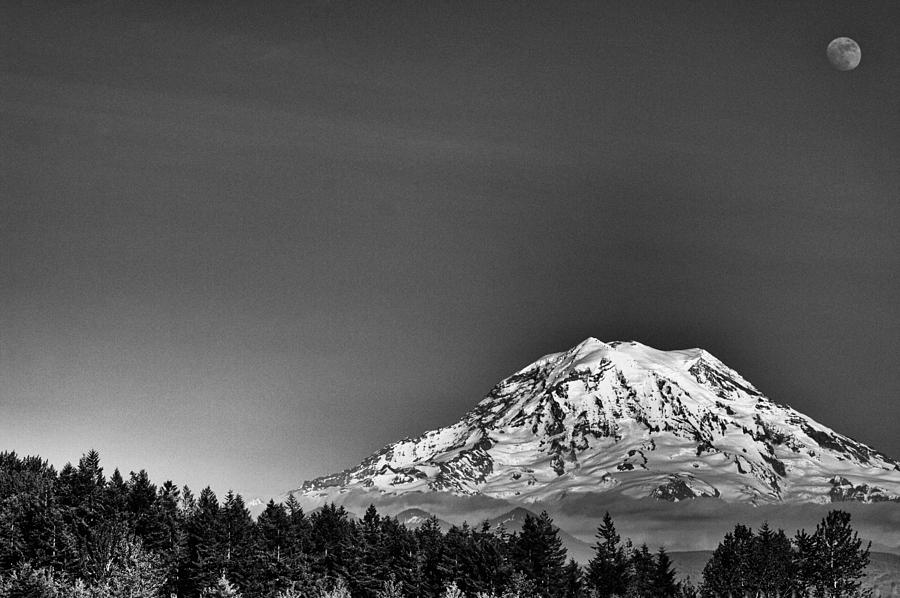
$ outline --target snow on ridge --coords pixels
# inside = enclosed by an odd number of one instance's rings
[[[843,436],[792,409],[773,403],[740,375],[702,348],[661,351],[634,341],[605,343],[591,336],[569,350],[545,355],[502,381],[456,423],[386,447],[354,468],[304,483],[300,491],[309,497],[326,497],[353,489],[393,494],[428,491],[483,495],[527,502],[558,498],[572,493],[617,492],[627,496],[676,501],[701,496],[752,502],[859,500],[869,502],[900,499],[900,465],[867,446]]]

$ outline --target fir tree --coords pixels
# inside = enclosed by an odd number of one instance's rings
[[[382,517],[380,524],[380,552],[383,564],[382,568],[378,572],[378,578],[383,581],[393,576],[403,592],[407,594],[411,594],[416,583],[416,542],[414,533],[409,530],[394,517]]]
[[[704,598],[731,595],[742,595],[752,592],[755,588],[755,577],[752,570],[752,565],[754,546],[754,535],[752,529],[738,523],[732,532],[727,533],[704,568],[703,573],[704,580],[701,589],[701,594]]]
[[[222,540],[223,569],[239,588],[245,589],[249,586],[253,572],[253,560],[255,540],[254,534],[255,530],[253,522],[241,496],[229,490],[221,510]]]
[[[280,564],[287,555],[288,536],[290,525],[290,521],[283,505],[270,500],[267,504],[265,510],[258,516],[256,524],[259,551],[267,556],[265,560]]]
[[[586,574],[586,583],[598,598],[607,598],[614,595],[624,595],[628,584],[628,563],[624,547],[620,543],[620,537],[616,530],[610,514],[606,512],[596,534],[596,542],[593,547],[595,554],[588,564]]]
[[[626,597],[632,598],[645,598],[654,595],[656,567],[656,563],[654,558],[646,544],[642,544],[640,548],[631,553],[629,561],[629,582],[625,594]]]
[[[473,549],[472,530],[465,521],[461,526],[452,526],[443,538],[441,554],[441,561],[439,566],[440,576],[443,580],[446,588],[448,583],[452,582],[454,586],[464,593],[468,593],[469,571],[473,569],[475,557]]]
[[[216,494],[207,486],[201,493],[194,510],[185,523],[185,558],[179,566],[179,595],[195,595],[203,589],[214,585],[222,573],[224,559],[221,547],[223,537],[220,510]]]
[[[444,539],[436,516],[431,516],[414,532],[417,543],[417,575],[418,585],[412,594],[429,598],[435,598],[441,593],[443,586],[442,563],[444,556]]]
[[[489,522],[484,521],[479,529],[473,529],[470,536],[472,559],[470,581],[469,586],[471,591],[476,593],[497,594],[506,584],[511,574],[508,555],[509,550],[508,537],[495,533],[491,529]]]
[[[805,530],[801,529],[796,534],[793,540],[794,549],[791,566],[794,573],[794,589],[802,596],[808,595],[813,585],[817,580],[817,572],[818,564],[814,538]]]
[[[386,577],[385,571],[388,567],[384,544],[384,535],[381,524],[382,520],[375,507],[370,504],[365,513],[359,525],[360,538],[361,542],[357,548],[358,556],[355,569],[356,573],[351,580],[353,593],[364,598],[373,598],[381,588]]]
[[[794,587],[793,554],[791,544],[782,529],[774,533],[765,522],[754,538],[753,552],[751,558],[751,566],[753,574],[753,581],[751,585],[755,588],[757,595],[763,598],[783,596],[789,594]]]
[[[321,577],[332,579],[352,577],[355,565],[355,547],[359,545],[355,527],[350,522],[346,511],[343,506],[339,507],[332,503],[325,505],[312,515],[310,535],[311,539],[311,550],[315,560],[313,564],[316,573]]]
[[[582,569],[574,559],[570,559],[564,570],[564,576],[565,580],[564,591],[562,595],[565,598],[578,598],[582,595],[583,579]]]
[[[651,595],[655,598],[672,598],[676,596],[678,592],[678,585],[675,578],[675,572],[672,566],[671,560],[664,548],[660,547],[656,555],[652,579],[652,586]]]
[[[515,540],[513,550],[513,567],[521,572],[535,584],[539,595],[545,598],[556,598],[564,592],[566,552],[558,535],[558,531],[547,512],[543,511],[537,518],[526,514],[521,531]]]

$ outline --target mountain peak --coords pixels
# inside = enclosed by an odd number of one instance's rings
[[[900,465],[868,447],[839,434],[792,409],[775,404],[740,375],[703,349],[661,351],[634,341],[605,343],[591,336],[569,350],[546,355],[497,384],[486,397],[455,424],[389,445],[356,467],[305,483],[299,491],[310,497],[326,497],[353,489],[390,494],[427,491],[486,496],[530,502],[586,493],[613,492],[636,498],[645,497],[674,501],[703,496],[750,502],[862,500],[900,500]]]

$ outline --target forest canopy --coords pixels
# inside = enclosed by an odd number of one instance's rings
[[[186,486],[180,488],[170,481],[155,485],[144,470],[123,477],[117,469],[107,477],[94,450],[58,471],[39,457],[20,457],[13,452],[0,452],[0,598],[214,597],[281,598],[520,597],[560,598],[761,596],[851,597],[865,595],[860,582],[869,560],[869,550],[850,525],[850,514],[832,510],[811,534],[801,529],[793,538],[764,524],[757,532],[740,524],[725,536],[709,560],[697,585],[678,579],[665,547],[636,546],[620,537],[609,512],[598,525],[592,560],[583,565],[569,559],[550,514],[527,515],[519,532],[466,523],[444,531],[434,516],[413,530],[370,506],[361,520],[351,516],[344,508],[331,503],[307,514],[291,494],[283,504],[271,501],[254,521],[241,496],[229,491],[221,501],[208,486],[197,496]]]

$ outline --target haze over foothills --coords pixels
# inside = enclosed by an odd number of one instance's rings
[[[146,468],[154,479],[253,495],[280,493],[306,480],[353,465],[387,443],[455,422],[499,380],[548,352],[562,351],[591,335],[607,341],[633,339],[661,349],[706,348],[770,397],[895,458],[900,457],[900,281],[900,111],[900,4],[893,2],[488,3],[484,2],[5,2],[0,13],[0,449],[41,455],[59,466],[96,447],[107,471]],[[863,49],[859,68],[841,73],[830,65],[824,48],[836,36],[852,37]]]

